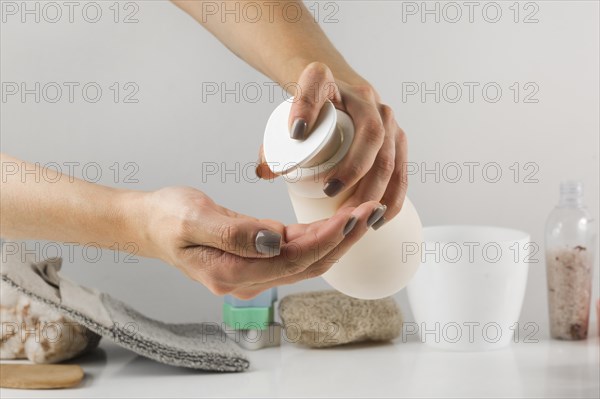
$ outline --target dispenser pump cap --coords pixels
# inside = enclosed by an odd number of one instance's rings
[[[326,102],[322,109],[307,138],[303,140],[295,140],[290,137],[288,123],[291,108],[294,101],[293,97],[280,104],[273,112],[267,123],[264,134],[263,147],[265,158],[271,170],[277,174],[286,174],[293,171],[299,167],[304,167],[324,149],[331,141],[335,139],[334,134],[336,128],[338,115],[334,106],[330,101]]]

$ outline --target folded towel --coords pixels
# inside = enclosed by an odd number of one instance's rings
[[[41,302],[99,335],[108,339],[138,354],[166,364],[209,371],[243,371],[249,367],[249,361],[236,346],[227,340],[225,332],[215,323],[171,324],[151,319],[134,310],[124,303],[94,289],[84,287],[58,274],[61,266],[61,259],[55,258],[41,262],[23,261],[16,256],[11,256],[6,259],[3,255],[0,271],[3,288],[12,287],[28,297]]]

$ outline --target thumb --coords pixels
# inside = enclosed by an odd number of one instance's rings
[[[272,221],[263,221],[237,214],[229,216],[218,213],[212,215],[204,223],[193,226],[189,229],[189,240],[192,245],[200,245],[215,248],[239,256],[247,258],[261,258],[278,256],[283,242],[284,226]]]
[[[334,79],[332,72],[325,64],[318,62],[313,62],[306,67],[300,76],[289,117],[289,131],[291,139],[300,140],[304,140],[312,129],[322,107],[328,99],[337,104],[341,101],[341,96]]]

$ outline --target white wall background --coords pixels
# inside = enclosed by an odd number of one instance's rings
[[[502,225],[528,231],[536,243],[543,244],[544,219],[558,200],[558,183],[565,178],[582,179],[586,186],[586,200],[594,217],[598,217],[599,87],[599,54],[598,1],[541,1],[519,4],[519,22],[514,22],[513,2],[497,2],[503,14],[497,23],[486,22],[481,10],[490,2],[480,2],[469,23],[468,9],[461,1],[462,20],[450,24],[456,9],[443,8],[439,23],[429,14],[426,21],[402,11],[412,5],[396,1],[347,1],[307,3],[320,11],[318,18],[329,36],[353,66],[375,85],[410,137],[410,161],[433,168],[435,164],[481,162],[470,183],[465,166],[460,182],[435,181],[435,175],[414,175],[408,192],[426,225],[457,223]],[[111,2],[99,2],[104,13],[99,23],[87,23],[79,7],[71,24],[65,14],[58,23],[36,22],[29,16],[24,24],[19,16],[6,15],[1,27],[1,81],[19,83],[80,82],[72,104],[68,100],[66,90],[58,103],[9,96],[1,102],[1,151],[32,162],[79,162],[76,175],[82,176],[82,166],[96,161],[102,169],[101,183],[142,190],[151,190],[170,185],[189,185],[201,189],[223,205],[240,212],[292,222],[294,217],[282,182],[249,182],[232,175],[202,178],[202,162],[223,162],[229,167],[255,161],[267,117],[281,98],[280,90],[269,100],[266,85],[258,102],[213,96],[203,99],[203,82],[233,85],[269,81],[234,56],[191,18],[166,1],[136,1],[138,23],[114,23]],[[101,260],[93,264],[82,258],[82,248],[76,248],[63,270],[70,278],[109,292],[151,316],[170,321],[219,320],[221,300],[168,265],[142,258],[136,265],[114,260],[112,253],[104,252]],[[540,263],[531,265],[522,321],[537,321],[545,329],[547,322],[545,274],[542,250],[538,256]],[[466,89],[458,102],[451,103],[452,90],[436,104],[431,94],[423,101],[416,95],[403,99],[403,82],[434,84],[479,82],[470,103]],[[133,82],[139,87],[138,103],[126,103],[113,101],[110,84]],[[86,82],[97,82],[104,91],[98,103],[87,103],[79,90]],[[326,283],[319,279],[281,288],[280,296],[296,291],[326,288]],[[502,88],[502,98],[493,104],[482,96],[481,86],[493,81]],[[482,166],[495,161],[504,175],[497,183],[488,183],[482,174]],[[124,181],[124,163],[136,163],[138,184]],[[525,103],[523,96],[537,86],[536,103]],[[520,100],[515,103],[510,87],[516,81],[520,88]],[[403,291],[397,296],[409,318],[411,313]],[[118,161],[122,173],[116,182],[110,166]],[[511,166],[517,161],[521,172],[515,183]],[[598,298],[598,262],[596,258],[594,298]],[[527,172],[534,171],[537,183],[524,183]],[[523,23],[524,17],[533,13],[537,23]],[[489,19],[495,17],[493,4],[484,15]],[[323,23],[327,14],[338,22]],[[121,16],[135,9],[121,7]],[[523,169],[529,161],[538,169]],[[94,169],[88,169],[88,178],[94,178]]]

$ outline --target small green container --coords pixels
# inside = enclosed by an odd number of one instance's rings
[[[268,329],[269,325],[274,322],[274,310],[273,306],[269,307],[234,307],[229,304],[225,303],[223,305],[223,322],[229,327],[236,330],[264,330]]]

